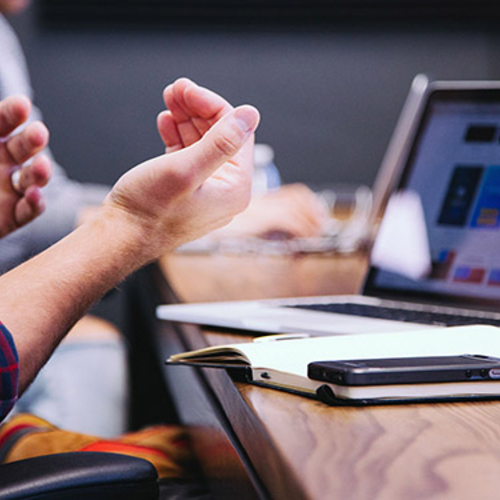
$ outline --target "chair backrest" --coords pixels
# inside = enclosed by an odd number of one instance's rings
[[[27,500],[37,498],[43,495],[44,500],[77,500],[81,499],[104,500],[158,500],[159,492],[157,471],[148,461],[133,457],[111,453],[89,452],[72,452],[32,458],[6,464],[0,466],[0,499],[5,500]]]

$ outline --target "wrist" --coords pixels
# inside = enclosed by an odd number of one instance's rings
[[[149,231],[146,224],[142,224],[130,213],[120,208],[104,203],[87,222],[82,225],[82,230],[88,230],[91,237],[101,242],[106,253],[113,256],[124,270],[124,274],[128,274],[155,259],[154,253],[148,243],[148,236]]]
[[[91,224],[90,233],[100,235],[96,238],[102,238],[117,256],[127,274],[157,259],[164,254],[172,250],[181,243],[176,243],[169,230],[157,218],[141,216],[126,208],[106,200],[91,219],[85,225]]]

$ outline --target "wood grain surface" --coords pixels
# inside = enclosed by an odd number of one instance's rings
[[[335,257],[324,255],[291,255],[283,256],[249,255],[227,255],[223,254],[205,255],[187,255],[182,253],[169,255],[162,260],[161,265],[171,285],[180,299],[185,302],[202,302],[228,300],[245,300],[299,296],[353,293],[360,289],[366,268],[366,258],[361,254]]]
[[[360,500],[425,499],[500,499],[500,403],[492,402],[402,405],[360,408],[350,407],[331,407],[310,399],[231,380],[225,371],[204,369],[203,374],[217,396],[236,434],[271,498],[346,499]],[[176,291],[186,301],[222,300],[354,292],[359,289],[366,267],[366,259],[361,255],[346,257],[288,257],[198,256],[172,255],[162,261],[163,270]],[[186,345],[191,348],[250,340],[249,336],[204,330],[186,326]]]

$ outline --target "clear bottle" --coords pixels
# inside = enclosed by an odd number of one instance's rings
[[[277,167],[274,162],[274,151],[272,147],[267,144],[255,144],[254,149],[254,170],[252,190],[252,196],[257,196],[262,195],[269,191],[277,189],[281,186],[281,178]]]

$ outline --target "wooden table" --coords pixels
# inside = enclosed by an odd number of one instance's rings
[[[490,402],[359,408],[335,408],[301,397],[234,381],[225,371],[171,366],[164,368],[165,379],[178,406],[180,418],[191,428],[196,452],[217,496],[227,498],[322,499],[500,499],[500,403]],[[186,301],[203,301],[353,292],[359,288],[366,266],[364,256],[335,257],[319,256],[278,257],[253,255],[241,256],[194,256],[173,254],[162,260],[162,271],[179,297]],[[250,337],[230,332],[201,330],[197,327],[160,322],[156,337],[159,360],[181,350],[229,342],[248,341]]]

